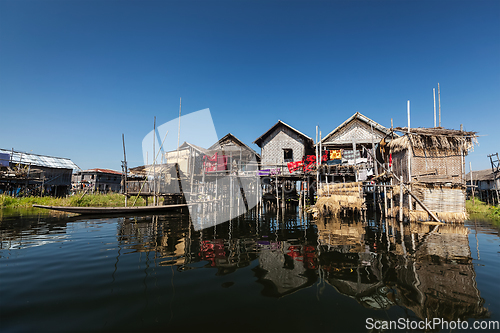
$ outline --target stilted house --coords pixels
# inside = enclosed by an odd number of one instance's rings
[[[80,169],[77,165],[68,158],[64,158],[41,155],[19,152],[11,150],[0,149],[0,158],[2,161],[0,164],[0,193],[6,193],[12,195],[43,195],[64,196],[69,193],[71,186],[71,181],[72,173]]]
[[[313,139],[280,120],[253,142],[261,148],[262,163],[261,161],[261,169],[276,168],[280,168],[281,174],[288,174],[290,170],[285,166],[290,162],[295,162],[302,161],[304,156],[311,154],[315,154]]]
[[[387,138],[391,131],[387,128],[358,112],[357,112],[349,118],[327,135],[321,141],[321,150],[328,150],[329,156],[327,163],[323,167],[325,173],[332,175],[332,179],[335,175],[342,176],[344,181],[361,181],[366,180],[369,176],[378,174],[380,170],[378,168],[372,157],[377,155],[375,149],[379,142],[383,142]],[[371,154],[366,151],[370,150]]]
[[[203,157],[208,154],[210,154],[209,150],[195,145],[187,142],[185,142],[181,145],[180,145],[178,150],[169,151],[164,153],[163,164],[166,164],[172,166],[178,163],[181,172],[182,172],[187,176],[191,176],[191,174],[198,175],[202,175],[203,161]]]
[[[440,219],[448,221],[464,221],[467,217],[465,207],[465,166],[464,159],[476,141],[476,132],[469,132],[439,128],[414,128],[410,129],[398,127],[394,130],[404,133],[404,136],[395,139],[387,145],[392,158],[392,172],[402,182],[409,186],[411,192],[432,212]],[[394,209],[401,207],[403,215],[411,220],[427,220],[429,216],[425,209],[410,196],[405,194],[402,204],[398,194],[401,190],[397,187],[393,194],[395,205],[392,210],[392,215],[395,216]]]
[[[188,178],[175,164],[161,164],[140,166],[129,169],[129,177],[127,181],[127,192],[131,195],[144,194],[144,196],[151,195],[155,193],[161,195],[171,194],[172,195],[180,195],[182,187],[181,182],[189,182]]]
[[[121,188],[122,173],[114,170],[107,169],[95,168],[96,169],[91,169],[75,172],[72,177],[72,187],[73,191],[78,191],[85,190],[93,192],[103,193],[110,192],[119,192]]]
[[[383,173],[383,168],[379,167],[375,159],[381,164],[385,164],[385,146],[392,139],[391,130],[383,126],[358,112],[350,117],[321,140],[320,150],[321,162],[319,169],[318,199],[313,210],[315,215],[337,215],[343,212],[362,212],[366,207],[365,197],[369,189],[373,194],[373,186],[366,186],[366,180]]]
[[[261,161],[261,156],[248,146],[229,132],[228,134],[209,147],[205,159],[205,172],[208,174],[224,174],[229,173],[242,175],[249,172],[253,174],[259,169],[259,164]]]
[[[472,171],[472,177],[470,172],[465,176],[468,187],[468,191],[471,196],[474,191],[474,196],[478,196],[482,201],[493,204],[498,204],[498,192],[500,189],[500,175],[495,175],[492,169],[486,169],[484,170]],[[470,185],[474,186],[474,190],[472,191]]]

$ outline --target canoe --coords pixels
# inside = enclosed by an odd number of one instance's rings
[[[53,210],[79,214],[134,214],[154,212],[158,212],[169,211],[182,208],[186,208],[189,206],[186,204],[162,205],[163,206],[150,206],[128,207],[79,207],[57,206],[50,206],[33,204],[32,206],[36,208],[48,209]]]

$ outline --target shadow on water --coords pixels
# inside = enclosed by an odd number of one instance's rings
[[[158,216],[92,218],[60,216],[21,216],[4,218],[0,224],[1,239],[0,260],[15,259],[12,251],[63,241],[70,235],[87,229],[86,224],[112,223],[113,228],[109,238],[99,244],[97,248],[88,248],[89,256],[101,257],[103,251],[110,252],[100,267],[86,273],[89,279],[107,275],[109,281],[96,281],[101,291],[85,305],[71,306],[59,313],[46,313],[45,322],[55,323],[67,311],[76,311],[96,302],[103,303],[91,311],[94,321],[81,329],[129,330],[246,331],[317,331],[330,330],[328,313],[335,311],[340,318],[335,327],[340,330],[363,331],[366,317],[396,320],[401,317],[416,320],[439,318],[449,321],[489,318],[492,310],[486,308],[477,284],[473,257],[469,243],[469,228],[462,224],[439,225],[419,223],[402,224],[394,220],[346,218],[325,218],[313,221],[293,206],[283,211],[267,208],[254,209],[230,221],[195,232],[188,214],[174,213]],[[319,315],[313,323],[303,324],[299,319],[283,315],[262,316],[279,305],[289,310],[307,305],[306,313]],[[227,314],[229,326],[213,327],[205,324],[214,314],[214,308]],[[99,308],[105,313],[107,308],[120,309],[104,320]],[[15,280],[5,279],[4,288],[16,286]],[[6,322],[9,329],[16,330],[16,320]],[[250,315],[254,324],[241,324]],[[131,315],[138,320],[125,323],[126,318]],[[205,309],[195,315],[191,312],[199,307]],[[36,316],[24,314],[29,318],[37,324]],[[68,238],[85,241],[85,236]],[[62,329],[75,328],[69,322]],[[67,298],[61,298],[60,303],[70,302]],[[275,302],[287,299],[287,304]],[[7,306],[4,299],[1,311]],[[68,279],[62,273],[60,279]]]

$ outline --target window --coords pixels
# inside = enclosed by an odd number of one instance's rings
[[[284,161],[293,161],[293,150],[289,148],[284,148],[283,151]]]

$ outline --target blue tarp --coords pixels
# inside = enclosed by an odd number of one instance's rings
[[[6,153],[0,153],[0,167],[8,167],[9,165],[10,158],[10,154]]]

